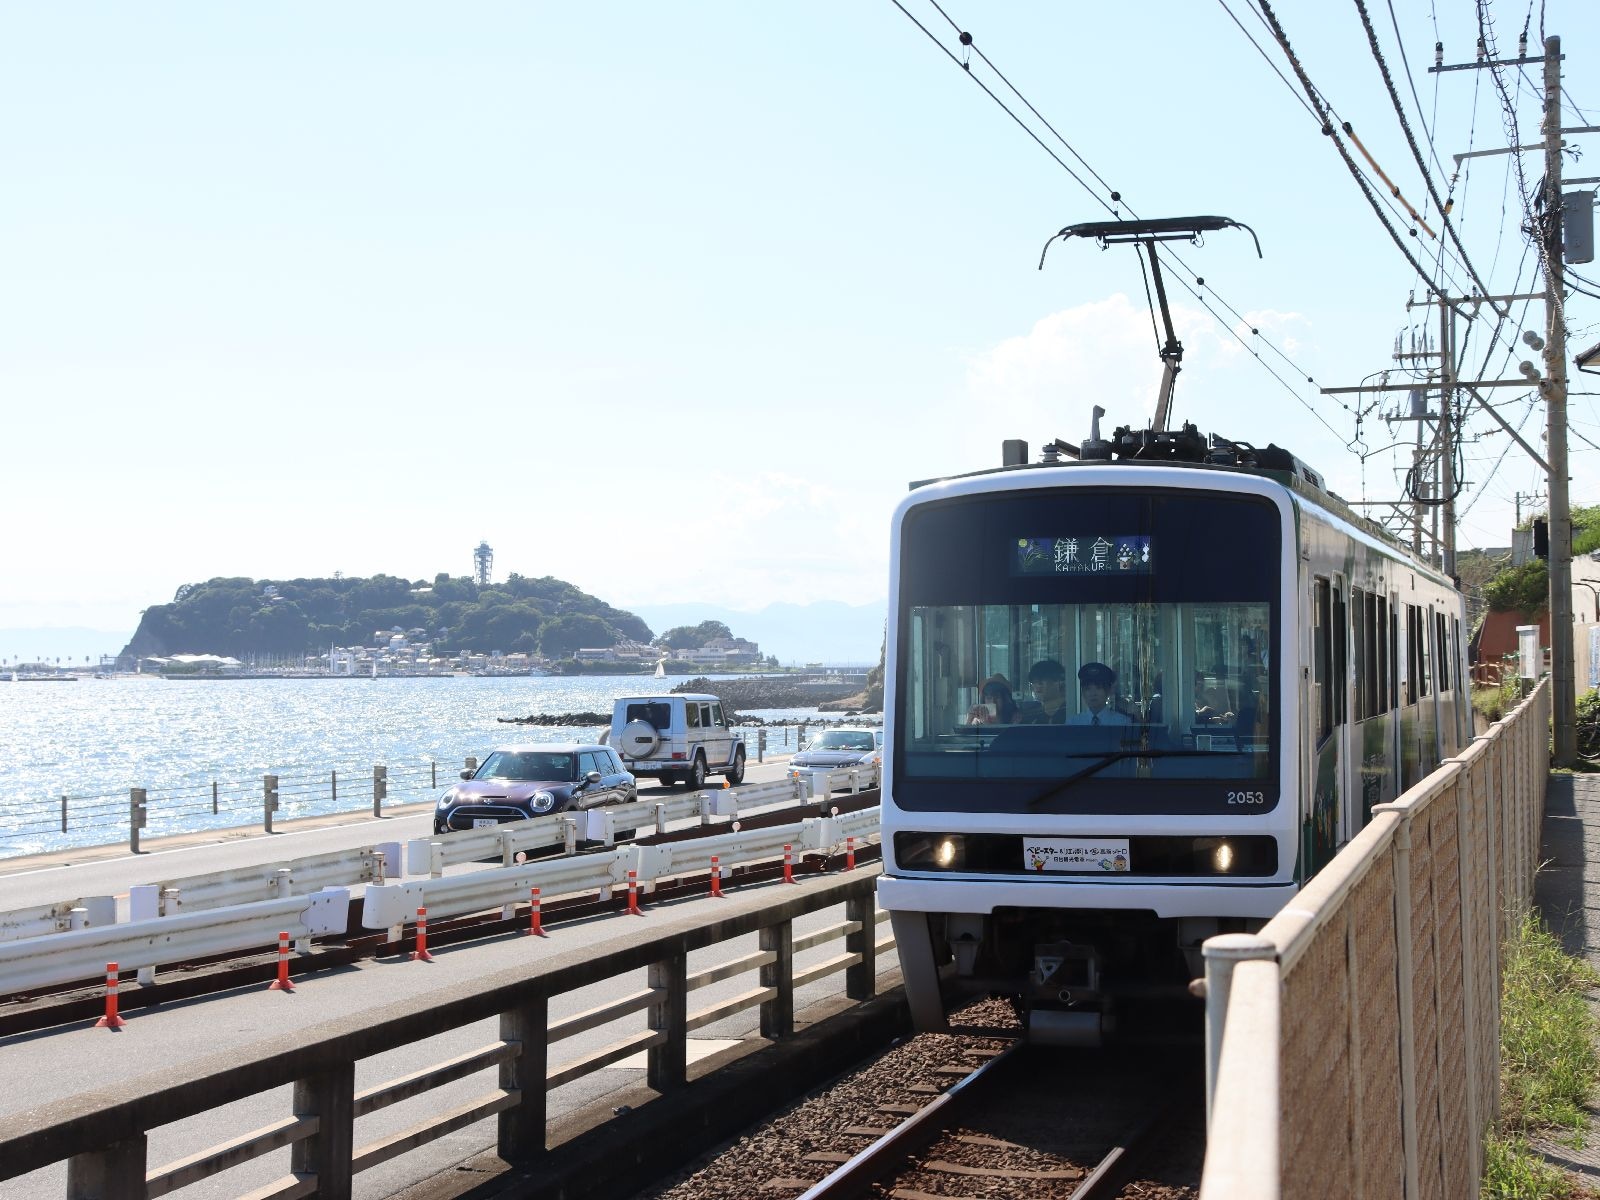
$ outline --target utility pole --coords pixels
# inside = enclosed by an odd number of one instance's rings
[[[1549,564],[1553,705],[1553,761],[1557,767],[1570,767],[1576,762],[1576,707],[1571,560],[1572,546],[1567,441],[1566,337],[1563,295],[1564,254],[1562,236],[1560,65],[1561,38],[1551,35],[1544,41],[1544,115],[1545,211],[1542,231],[1547,325],[1544,390],[1547,406],[1550,519],[1550,553]]]
[[[1456,523],[1453,425],[1452,421],[1455,387],[1453,311],[1448,305],[1440,303],[1440,341],[1441,387],[1439,425],[1439,452],[1441,457],[1439,476],[1441,481],[1443,538],[1441,548],[1441,566],[1444,574],[1459,586],[1456,564]]]

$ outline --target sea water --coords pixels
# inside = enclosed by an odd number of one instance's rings
[[[0,858],[128,838],[129,788],[147,789],[147,837],[262,821],[264,775],[280,777],[279,817],[358,809],[371,802],[374,765],[387,767],[391,804],[426,799],[450,784],[469,755],[480,759],[494,746],[518,741],[593,740],[602,727],[551,727],[506,723],[515,718],[576,712],[609,712],[614,697],[669,691],[674,681],[626,676],[265,679],[170,681],[147,675],[59,682],[0,683]],[[754,712],[768,722],[817,719],[815,708]],[[67,831],[61,831],[62,797],[67,811]]]

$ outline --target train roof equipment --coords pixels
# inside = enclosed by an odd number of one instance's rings
[[[1158,352],[1163,370],[1152,427],[1155,432],[1165,432],[1177,373],[1181,368],[1183,349],[1173,326],[1155,243],[1182,240],[1198,246],[1204,233],[1231,228],[1243,229],[1251,234],[1258,256],[1262,257],[1259,239],[1252,228],[1230,218],[1213,215],[1143,220],[1119,220],[1081,223],[1065,227],[1048,239],[1042,251],[1039,266],[1041,270],[1050,244],[1057,239],[1085,237],[1094,239],[1102,250],[1114,244],[1132,244],[1142,246],[1148,259],[1166,339]]]

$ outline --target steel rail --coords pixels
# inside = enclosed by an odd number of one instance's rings
[[[895,1169],[919,1147],[942,1132],[956,1107],[969,1090],[986,1082],[1024,1044],[1019,1038],[896,1127],[807,1190],[796,1200],[849,1200],[866,1195],[871,1186],[882,1176]]]

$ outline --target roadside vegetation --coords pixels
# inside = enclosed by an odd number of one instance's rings
[[[1596,1025],[1584,993],[1600,985],[1600,972],[1581,959],[1568,956],[1534,912],[1520,923],[1506,949],[1501,1019],[1501,1116],[1487,1141],[1482,1198],[1492,1200],[1596,1200],[1600,1194],[1580,1184],[1540,1156],[1533,1143],[1541,1137],[1575,1147],[1581,1145],[1588,1125],[1585,1104],[1595,1086],[1600,1057],[1596,1049]]]

